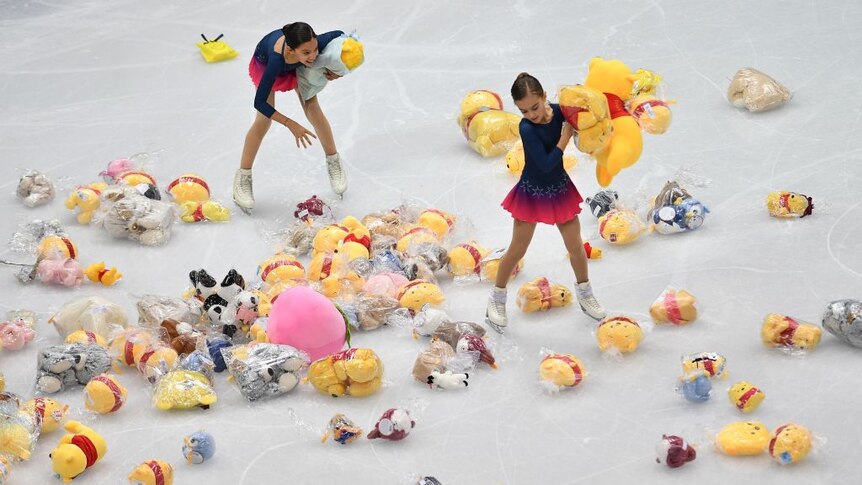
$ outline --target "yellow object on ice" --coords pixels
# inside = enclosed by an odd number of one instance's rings
[[[224,41],[219,40],[223,34],[220,34],[215,40],[208,40],[202,33],[201,36],[204,40],[204,42],[199,42],[195,45],[200,49],[202,55],[207,63],[217,62],[231,59],[238,56],[238,53]]]

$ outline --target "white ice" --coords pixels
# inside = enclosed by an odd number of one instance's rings
[[[674,123],[666,135],[645,137],[643,157],[612,184],[623,196],[651,195],[683,167],[712,182],[694,191],[712,210],[701,230],[677,236],[646,235],[628,247],[610,247],[598,238],[595,218],[583,213],[582,234],[606,254],[589,268],[597,296],[609,310],[647,320],[649,304],[668,283],[686,288],[701,300],[704,315],[688,328],[654,328],[636,353],[621,359],[604,358],[597,348],[590,320],[575,307],[525,317],[509,302],[510,330],[491,339],[501,361],[499,370],[477,369],[464,392],[433,392],[411,379],[412,362],[424,344],[402,327],[355,335],[355,345],[373,347],[385,361],[387,386],[373,397],[332,399],[306,385],[284,397],[250,407],[222,374],[218,380],[219,402],[211,410],[164,413],[151,409],[144,381],[130,370],[119,378],[130,389],[130,401],[118,414],[88,422],[108,439],[108,456],[75,482],[117,484],[142,460],[157,458],[174,464],[177,483],[409,483],[411,476],[434,475],[444,484],[539,483],[749,483],[849,483],[859,477],[862,434],[859,352],[826,333],[814,353],[797,358],[761,345],[759,327],[765,314],[776,311],[818,324],[826,303],[838,298],[862,298],[862,143],[858,89],[862,73],[862,3],[855,1],[585,1],[289,2],[232,0],[168,2],[73,0],[0,0],[0,151],[3,197],[0,233],[6,241],[19,223],[38,218],[60,218],[76,241],[85,264],[102,260],[121,269],[126,278],[113,289],[88,285],[78,290],[18,284],[10,267],[0,279],[2,309],[30,308],[40,312],[40,341],[19,352],[0,352],[0,365],[11,391],[31,396],[37,347],[61,341],[45,320],[69,300],[96,293],[124,305],[135,320],[135,297],[147,293],[178,295],[186,288],[188,271],[203,267],[219,277],[232,267],[250,277],[274,248],[266,234],[290,218],[295,203],[314,194],[332,200],[320,146],[298,151],[286,129],[274,124],[255,165],[257,207],[252,218],[237,212],[228,225],[179,225],[167,247],[150,248],[111,238],[103,231],[78,225],[61,202],[73,185],[94,181],[108,160],[141,152],[154,153],[149,169],[162,186],[188,170],[209,179],[215,198],[232,206],[230,187],[253,111],[247,63],[256,43],[266,33],[290,21],[307,20],[317,31],[357,29],[365,45],[367,62],[354,73],[329,85],[320,98],[348,167],[350,188],[336,213],[360,216],[410,200],[456,213],[464,233],[491,247],[508,244],[512,219],[498,205],[515,181],[499,160],[484,160],[467,147],[454,120],[460,97],[472,88],[500,91],[508,110],[516,111],[507,91],[519,71],[537,75],[552,96],[561,85],[582,82],[592,55],[619,59],[663,74],[674,105]],[[758,419],[772,429],[788,421],[803,424],[824,440],[806,461],[783,468],[768,457],[736,458],[717,454],[710,436],[728,422]],[[367,431],[385,409],[408,401],[425,407],[411,436],[401,443],[363,440],[344,447],[319,441],[319,432],[335,412],[345,413]],[[759,115],[737,110],[726,102],[725,89],[736,70],[747,65],[772,75],[795,92],[791,103]],[[716,395],[707,404],[690,404],[673,391],[681,354],[710,350],[727,355],[730,379],[716,383]],[[572,286],[573,279],[557,229],[541,226],[528,253],[525,270],[509,290],[539,275]],[[579,355],[590,372],[582,386],[556,396],[545,395],[536,377],[542,347]],[[46,171],[59,185],[59,197],[47,206],[28,210],[12,195],[19,176],[30,168]],[[444,280],[447,310],[457,319],[481,321],[489,283],[460,286]],[[815,214],[802,220],[784,222],[767,216],[764,200],[770,190],[794,190],[814,197]],[[56,484],[47,455],[59,440],[60,431],[41,437],[32,460],[13,468],[10,484]],[[676,471],[655,464],[654,448],[663,433],[681,435],[697,446],[698,460]],[[199,467],[184,464],[180,451],[183,436],[204,427],[216,436],[217,458]],[[762,387],[768,398],[753,415],[743,416],[727,401],[726,388],[742,378]],[[194,44],[201,34],[222,34],[241,56],[225,63],[205,64]],[[597,191],[593,163],[581,155],[572,176],[584,197]],[[293,93],[277,95],[276,108],[306,124]],[[57,397],[80,413],[82,394],[75,389]],[[4,247],[3,258],[27,258]]]

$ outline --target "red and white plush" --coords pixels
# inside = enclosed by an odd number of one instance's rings
[[[663,435],[661,442],[656,447],[657,458],[656,459],[657,463],[666,465],[671,468],[677,468],[682,466],[686,463],[692,461],[696,458],[696,450],[682,438],[674,435]]]
[[[411,417],[407,409],[401,408],[390,408],[384,412],[380,419],[376,423],[373,430],[367,435],[367,439],[373,439],[380,438],[393,441],[399,441],[407,437],[413,427],[415,427],[415,422]]]

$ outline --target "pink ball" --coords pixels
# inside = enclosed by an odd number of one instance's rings
[[[325,357],[342,349],[346,339],[346,325],[342,315],[330,300],[308,287],[296,286],[287,289],[278,295],[270,310],[267,326],[267,335],[272,343],[289,345],[308,353],[312,361]]]
[[[369,278],[363,287],[363,291],[370,294],[383,295],[393,298],[397,298],[397,295],[401,287],[409,281],[406,277],[398,273],[382,273]]]

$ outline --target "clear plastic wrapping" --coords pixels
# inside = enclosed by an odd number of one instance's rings
[[[86,330],[104,336],[109,336],[117,326],[122,327],[128,326],[127,316],[123,308],[103,298],[93,296],[75,300],[67,304],[49,319],[49,323],[53,324],[62,338],[77,330]]]
[[[199,300],[148,294],[140,297],[136,303],[138,314],[138,321],[139,325],[152,327],[157,327],[165,320],[170,319],[193,324],[197,323],[201,319],[202,313],[202,304]]]
[[[104,210],[97,218],[109,234],[116,238],[127,238],[148,246],[162,245],[169,241],[173,225],[178,217],[176,205],[170,203],[149,199],[132,188],[127,187],[118,189],[106,194],[103,202]]]
[[[240,392],[250,402],[277,396],[293,390],[300,381],[302,372],[308,365],[308,355],[290,346],[268,343],[254,343],[240,346],[234,346],[223,350],[222,354],[227,364],[227,368]]]
[[[365,348],[353,348],[348,350],[330,355],[312,363],[308,370],[308,379],[319,392],[336,397],[342,396],[346,394],[355,397],[365,397],[375,393],[381,388],[384,369],[382,362],[373,350]]]
[[[71,386],[84,386],[94,377],[108,371],[111,367],[112,360],[105,348],[95,344],[87,344],[76,343],[72,344],[63,344],[46,347],[39,352],[37,365],[36,386],[36,393],[51,394],[64,391]]]
[[[741,68],[734,76],[728,88],[727,95],[729,102],[738,108],[744,108],[752,112],[764,111],[781,106],[792,98],[790,90],[774,79],[766,74],[753,68]]]
[[[802,218],[812,214],[814,206],[812,197],[800,193],[784,191],[773,191],[768,194],[766,203],[769,214],[774,217],[787,219]]]
[[[698,318],[700,306],[696,298],[685,290],[675,288],[668,286],[656,299],[650,307],[649,311],[652,318],[656,323],[670,323],[674,325],[684,325],[692,322]]]
[[[819,326],[780,314],[768,314],[764,319],[761,329],[761,337],[764,344],[769,347],[778,347],[790,351],[811,351],[820,343],[822,331]]]
[[[647,216],[651,229],[661,234],[672,234],[695,230],[703,224],[706,216],[710,211],[704,204],[692,196],[675,180],[667,182],[655,199]]]
[[[16,191],[17,196],[27,207],[34,207],[45,204],[51,201],[55,195],[55,191],[53,183],[47,175],[38,171],[32,170],[23,175],[20,179]]]
[[[573,297],[572,291],[564,285],[552,283],[545,277],[539,277],[519,287],[516,303],[518,307],[524,312],[529,313],[537,311],[546,311],[555,307],[563,307],[571,304]]]
[[[206,200],[204,201],[187,201],[179,204],[179,214],[180,220],[187,223],[208,222],[226,222],[230,220],[231,216],[231,210],[215,200]]]
[[[837,300],[830,303],[824,312],[822,319],[822,325],[826,330],[846,343],[858,348],[862,348],[862,301],[849,299]]]
[[[217,397],[214,387],[214,363],[207,353],[197,350],[179,360],[174,368],[159,379],[156,383],[153,396],[153,406],[160,410],[200,408],[207,409],[217,401]]]

